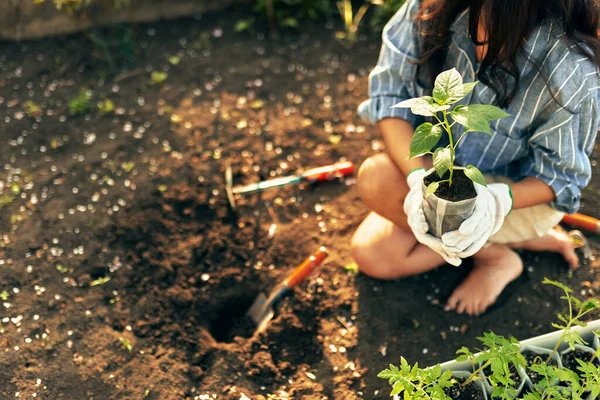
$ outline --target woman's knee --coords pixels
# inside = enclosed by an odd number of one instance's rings
[[[351,255],[357,265],[360,272],[365,275],[375,279],[387,280],[391,280],[399,278],[406,275],[402,273],[402,265],[395,265],[393,268],[385,263],[378,263],[377,261],[380,257],[380,255],[374,253],[377,251],[356,238],[356,235],[351,242]]]
[[[381,153],[370,157],[363,162],[358,171],[357,182],[359,193],[364,202],[368,205],[375,201],[389,197],[391,191],[396,191],[395,195],[405,195],[399,191],[402,189],[402,180],[400,176],[402,174],[398,168],[388,155],[384,153]]]

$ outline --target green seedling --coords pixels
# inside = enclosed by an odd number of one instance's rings
[[[254,18],[249,18],[240,20],[235,24],[234,29],[237,32],[244,32],[249,30],[253,27],[254,23]]]
[[[104,100],[98,103],[98,110],[100,114],[105,115],[109,114],[113,112],[115,108],[115,104],[109,99]]]
[[[0,299],[3,301],[9,300],[8,299],[10,295],[8,291],[4,290],[1,292],[0,293]]]
[[[520,343],[515,339],[507,339],[489,332],[477,339],[484,345],[484,349],[477,354],[465,347],[457,351],[457,362],[470,362],[472,373],[463,383],[454,382],[450,371],[442,372],[439,364],[430,368],[422,369],[416,364],[411,366],[403,357],[399,367],[392,365],[377,376],[386,379],[392,387],[392,394],[401,394],[403,399],[433,399],[440,400],[449,399],[443,389],[455,384],[466,385],[481,378],[480,372],[484,371],[493,389],[492,398],[507,399],[515,399],[515,383],[511,376],[511,368],[517,371],[522,368],[535,372],[542,378],[539,382],[520,398],[524,400],[562,400],[567,399],[582,400],[587,398],[588,392],[593,399],[600,395],[600,366],[577,359],[578,364],[577,371],[558,367],[549,363],[552,353],[547,360],[544,356],[529,366],[520,352]],[[559,282],[544,279],[543,283],[555,286],[563,290],[566,294],[562,297],[569,306],[569,315],[558,314],[558,318],[562,324],[551,324],[556,328],[564,330],[554,349],[555,353],[563,342],[567,344],[573,349],[576,344],[586,344],[578,332],[573,331],[573,326],[585,326],[582,318],[594,310],[599,310],[600,301],[596,299],[581,301],[572,296],[572,290]],[[560,381],[564,385],[556,385]]]
[[[123,347],[123,348],[130,352],[133,351],[134,346],[133,345],[128,339],[121,337],[120,336],[118,340]]]
[[[157,71],[153,71],[151,74],[151,83],[154,85],[160,84],[164,82],[168,77],[168,73],[164,72]]]
[[[90,284],[91,288],[92,287],[105,284],[111,280],[112,279],[108,276],[105,276],[92,281]]]
[[[178,65],[180,63],[181,59],[179,56],[173,55],[175,56],[171,56],[168,58],[168,62],[172,65]]]
[[[76,97],[68,102],[69,110],[71,115],[81,115],[86,113],[91,110],[92,106],[92,102],[91,100],[93,93],[90,89],[81,89],[77,97]]]
[[[351,0],[340,0],[337,4],[338,10],[344,22],[345,32],[340,32],[337,34],[338,38],[347,40],[350,44],[354,44],[357,39],[358,30],[361,22],[365,15],[371,3],[365,2],[359,9],[356,14],[354,14]]]
[[[7,192],[0,195],[0,209],[10,204],[14,201],[15,197],[13,194]]]
[[[24,102],[24,109],[26,114],[30,117],[37,117],[41,115],[42,111],[41,107],[38,104],[31,100]]]
[[[63,266],[62,264],[58,264],[57,263],[56,268],[59,272],[63,273],[63,274],[68,272],[68,268]]]
[[[482,132],[491,136],[490,122],[510,115],[499,108],[491,105],[472,104],[470,105],[456,104],[471,93],[478,82],[464,83],[459,72],[454,68],[442,73],[436,78],[432,95],[407,100],[393,106],[397,108],[410,108],[413,114],[430,118],[435,123],[425,122],[416,128],[410,147],[410,158],[418,157],[427,154],[433,155],[433,162],[435,170],[441,179],[449,172],[448,179],[431,183],[426,190],[426,196],[433,194],[443,182],[451,186],[453,181],[455,165],[455,156],[456,148],[467,134],[471,132]],[[481,171],[472,165],[467,165],[464,172],[466,176],[474,182],[481,185],[486,186],[486,181]],[[453,135],[452,130],[456,123],[464,127],[464,132],[456,141]],[[438,144],[445,132],[447,136],[449,145],[445,147],[440,147],[431,152]]]
[[[545,278],[542,283],[560,288],[566,294],[560,298],[567,302],[568,306],[568,315],[560,313],[557,316],[560,322],[551,324],[555,328],[563,330],[563,333],[554,348],[552,353],[549,357],[549,360],[557,351],[562,343],[566,343],[572,351],[576,344],[583,345],[587,344],[581,337],[579,333],[571,329],[576,326],[586,326],[586,323],[581,319],[586,315],[600,308],[600,300],[596,299],[592,299],[584,301],[580,301],[572,296],[573,290],[562,283]]]
[[[403,393],[404,399],[443,399],[447,398],[443,389],[452,386],[452,371],[447,371],[442,373],[441,367],[437,365],[432,368],[423,369],[419,368],[417,363],[412,366],[402,357],[399,368],[394,365],[378,374],[379,378],[386,379],[393,387],[391,396]]]
[[[343,267],[347,272],[350,275],[355,275],[359,272],[359,268],[357,264],[355,263],[351,263],[343,266]]]

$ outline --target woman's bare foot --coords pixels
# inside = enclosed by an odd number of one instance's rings
[[[462,284],[457,287],[449,299],[445,308],[446,311],[454,310],[460,314],[465,312],[470,315],[479,315],[495,302],[499,295],[509,283],[522,274],[523,264],[518,254],[505,245],[493,245],[483,249],[474,256],[474,268]]]

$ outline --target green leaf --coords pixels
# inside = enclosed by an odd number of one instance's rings
[[[67,273],[68,272],[68,268],[63,266],[62,264],[56,264],[56,268],[59,272],[63,273]]]
[[[97,279],[91,282],[90,285],[91,287],[105,284],[111,280],[110,276],[106,276]]]
[[[164,72],[157,71],[153,71],[151,74],[151,83],[154,84],[159,84],[163,82],[168,78],[168,74]]]
[[[470,131],[486,133],[490,135],[492,134],[488,120],[481,114],[477,112],[473,106],[465,106],[459,105],[452,110],[451,115],[452,119],[461,125],[465,127]]]
[[[500,108],[490,105],[477,104],[473,104],[468,106],[472,111],[483,116],[486,120],[491,121],[497,120],[503,118],[510,116],[510,115]]]
[[[478,169],[474,166],[470,164],[465,167],[465,168],[464,172],[466,176],[474,182],[483,186],[487,187],[487,185],[484,177],[480,170]]]
[[[235,24],[234,29],[237,32],[243,32],[249,30],[252,26],[254,22],[254,21],[253,17],[248,19],[240,20]]]
[[[121,337],[118,338],[118,339],[121,344],[124,348],[130,352],[133,351],[133,346],[130,341],[125,338]]]
[[[410,108],[413,114],[430,117],[435,116],[437,112],[450,109],[450,105],[443,105],[437,104],[433,98],[429,96],[423,96],[425,97],[415,98],[403,101],[393,106],[393,108]]]
[[[444,174],[452,167],[452,154],[450,148],[438,148],[434,153],[433,160],[433,164],[436,171],[440,178],[443,178]]]
[[[438,104],[452,104],[458,101],[464,97],[464,92],[462,78],[459,72],[454,68],[443,72],[436,78],[433,91],[433,97]]]
[[[463,97],[465,97],[470,93],[472,92],[474,88],[479,82],[477,80],[476,82],[472,82],[463,84]]]
[[[439,141],[442,135],[442,129],[440,125],[434,125],[428,122],[419,126],[415,131],[410,147],[410,157],[413,158],[428,153]]]
[[[585,312],[588,312],[599,308],[600,304],[600,301],[597,299],[589,299],[591,300],[587,300],[582,303],[580,309]]]
[[[550,285],[555,286],[561,289],[567,293],[573,293],[573,290],[560,282],[548,279],[549,278],[544,278],[544,281],[543,279],[542,284]]]
[[[426,197],[428,197],[432,195],[436,192],[440,185],[439,182],[433,182],[427,187],[426,192]]]

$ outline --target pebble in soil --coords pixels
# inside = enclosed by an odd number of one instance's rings
[[[444,389],[445,394],[452,399],[457,400],[484,400],[485,398],[483,393],[479,385],[475,382],[471,382],[465,386],[466,379],[462,378],[459,378],[454,386]]]
[[[553,366],[557,366],[557,363],[555,359],[550,359],[548,362],[548,355],[542,354],[538,354],[532,351],[528,350],[522,353],[526,360],[529,365],[539,364],[546,361],[548,365]],[[537,384],[542,381],[544,377],[535,372],[528,368],[527,373],[533,384]]]

